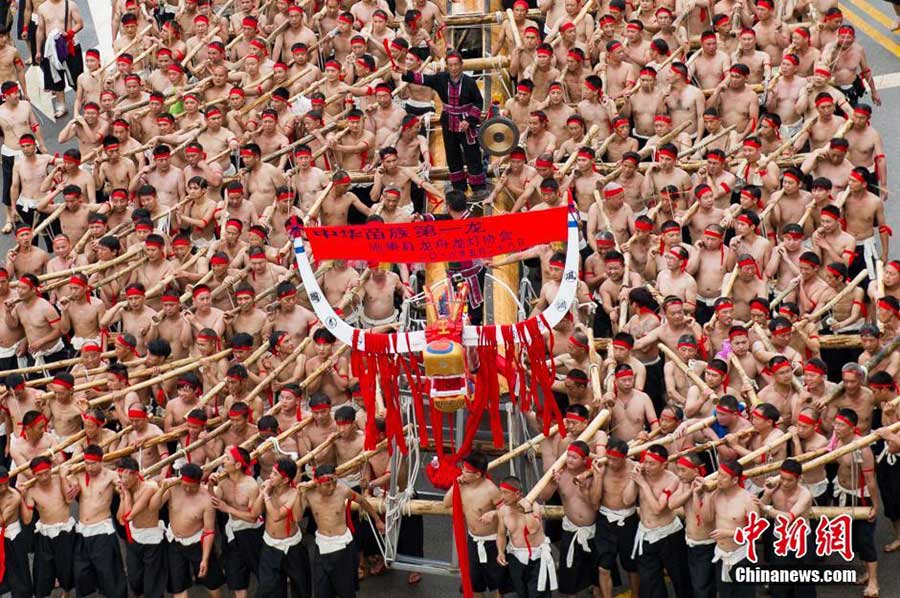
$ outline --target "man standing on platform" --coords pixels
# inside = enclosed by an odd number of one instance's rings
[[[402,79],[407,82],[432,88],[439,96],[443,104],[443,110],[441,116],[441,125],[450,180],[455,189],[466,191],[467,184],[477,194],[483,193],[486,186],[486,176],[483,169],[482,153],[477,136],[477,129],[481,122],[483,99],[475,79],[463,73],[462,57],[457,52],[449,51],[446,59],[447,71],[431,75],[408,71],[398,64],[394,67],[403,73]]]

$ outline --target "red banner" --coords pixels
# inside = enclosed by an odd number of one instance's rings
[[[547,210],[478,218],[454,219],[398,224],[372,224],[356,226],[317,227],[304,229],[316,260],[335,259],[350,259],[396,263],[414,263],[475,260],[479,258],[518,251],[537,245],[566,239],[568,208],[562,207]]]

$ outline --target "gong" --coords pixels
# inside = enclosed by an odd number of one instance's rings
[[[519,130],[515,123],[509,119],[502,117],[495,117],[485,121],[482,125],[480,130],[479,139],[484,151],[493,156],[503,156],[508,154],[517,146],[519,139]]]

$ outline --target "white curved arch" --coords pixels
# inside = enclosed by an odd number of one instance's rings
[[[317,317],[337,339],[357,350],[365,350],[364,334],[360,334],[357,346],[353,347],[353,337],[356,329],[337,315],[325,297],[317,281],[304,246],[302,238],[298,236],[293,239],[295,260],[303,283]],[[567,220],[567,249],[564,271],[557,294],[552,303],[540,313],[551,330],[562,319],[569,310],[575,297],[577,286],[580,257],[578,248],[579,242],[578,222],[570,209]],[[391,352],[395,353],[418,352],[423,351],[427,344],[425,330],[391,334]],[[462,341],[465,346],[478,346],[481,328],[477,326],[467,325],[463,329]],[[497,327],[498,343],[504,343],[498,326]],[[540,329],[547,330],[539,318]],[[517,341],[529,340],[516,338]]]

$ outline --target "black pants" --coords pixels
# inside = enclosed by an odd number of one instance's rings
[[[33,571],[35,590],[35,595],[39,598],[49,596],[57,582],[63,590],[70,591],[74,588],[73,563],[72,565],[75,545],[75,531],[68,532],[64,531],[54,538],[50,538],[42,534],[36,533],[34,547],[34,567]]]
[[[294,590],[292,595],[307,598],[311,597],[311,579],[309,558],[306,549],[302,543],[291,547],[287,553],[267,545],[263,542],[259,557],[259,568],[258,585],[256,595],[263,597],[282,597],[286,595],[287,581],[291,581]],[[346,571],[345,575],[357,578],[357,572],[355,568],[351,571]]]
[[[114,533],[86,537],[76,534],[73,567],[77,593],[79,597],[91,594],[98,590],[108,598],[127,598],[127,589],[118,538]]]
[[[547,589],[542,591],[538,590],[538,582],[541,565],[540,558],[530,560],[527,565],[522,564],[516,557],[510,554],[507,558],[510,577],[514,590],[518,598],[550,598],[552,594],[548,584]]]
[[[355,598],[358,590],[358,578],[356,573],[359,563],[359,552],[355,542],[351,542],[341,550],[325,554],[317,553],[313,563],[313,575],[315,583],[315,598]]]
[[[664,570],[668,575],[678,598],[691,598],[692,593],[684,540],[684,531],[680,530],[652,543],[644,541],[642,548],[642,555],[639,547],[639,555],[636,559],[640,585],[639,594],[640,598],[667,598],[668,594],[663,575]]]
[[[11,205],[11,183],[13,175],[13,168],[16,160],[15,156],[2,155],[0,158],[0,164],[2,164],[2,201],[4,205],[9,206]]]
[[[650,398],[653,404],[655,411],[658,417],[667,404],[664,371],[665,358],[661,352],[657,360],[651,364],[644,364],[646,369],[646,377],[643,390]]]
[[[5,561],[6,565],[5,575],[0,583],[0,593],[11,593],[13,598],[31,598],[34,594],[34,590],[28,556],[27,538],[25,534],[21,532],[14,540],[4,538]]]
[[[715,543],[687,548],[687,556],[688,568],[693,595],[697,598],[716,598],[715,566],[711,563],[714,555]]]
[[[747,583],[727,582],[722,581],[722,562],[715,563],[716,584],[719,598],[755,598],[756,594],[756,585]],[[735,564],[731,571],[731,577],[734,581],[735,571],[738,567],[746,567],[750,565],[749,560],[746,558]]]
[[[135,542],[126,544],[126,561],[128,573],[128,582],[133,594],[147,598],[163,598],[166,590],[166,566],[165,559],[167,548],[166,541],[162,540],[159,544],[143,544]]]
[[[442,129],[446,158],[452,184],[455,189],[465,190],[468,184],[474,190],[483,189],[487,183],[483,169],[481,148],[477,140],[470,144],[465,133],[452,132],[447,125],[442,124]]]
[[[169,589],[173,594],[188,591],[194,584],[195,580],[209,590],[216,590],[226,583],[215,549],[211,551],[208,562],[207,574],[203,577],[198,576],[203,553],[202,540],[186,546],[174,541],[168,544],[167,552]]]
[[[226,582],[230,590],[235,591],[249,589],[251,574],[258,576],[259,562],[258,558],[262,544],[263,527],[234,531],[234,540],[226,543],[223,550],[223,559],[225,567]]]

